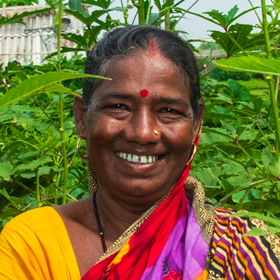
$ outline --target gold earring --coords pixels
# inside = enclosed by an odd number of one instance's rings
[[[159,134],[157,130],[154,130],[154,134],[157,135]]]
[[[79,151],[80,143],[82,139],[80,137],[79,139],[76,146],[77,151],[77,155],[78,155],[82,162],[84,162],[84,163],[88,161],[88,156],[85,157],[81,156],[80,152]]]
[[[193,145],[191,157],[190,155],[190,158],[186,164],[187,165],[192,161],[195,155],[197,150],[197,146],[193,143],[192,145]]]

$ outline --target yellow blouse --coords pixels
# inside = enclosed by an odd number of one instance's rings
[[[43,279],[50,280],[55,279],[64,280],[77,280],[81,278],[75,255],[65,226],[59,214],[52,207],[45,207],[28,211],[12,219],[4,228],[0,236],[0,280],[19,280],[34,279],[39,280]]]

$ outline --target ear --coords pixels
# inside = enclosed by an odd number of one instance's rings
[[[77,96],[75,96],[73,106],[73,110],[74,114],[75,124],[78,134],[81,139],[86,139],[87,134],[86,117],[86,113],[82,105],[82,98]]]
[[[205,106],[203,100],[198,100],[198,101],[200,108],[200,115],[196,117],[195,116],[194,125],[194,135],[193,142],[195,142],[195,141],[198,136],[202,122],[203,117],[205,109]]]

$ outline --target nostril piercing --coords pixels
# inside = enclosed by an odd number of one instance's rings
[[[157,135],[159,134],[157,130],[154,130],[154,134]]]

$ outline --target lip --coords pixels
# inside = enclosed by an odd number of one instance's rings
[[[136,163],[145,164],[155,162],[163,158],[163,155],[156,155],[152,153],[153,154],[142,153],[140,154],[136,153],[130,154],[132,153],[120,152],[115,152],[116,156],[120,158],[129,162]]]
[[[116,151],[115,155],[117,160],[121,162],[121,166],[122,166],[128,171],[135,173],[139,173],[143,174],[144,173],[147,175],[156,168],[156,166],[160,164],[163,160],[165,157],[165,155],[157,155],[157,156],[153,153],[154,156],[158,157],[158,160],[150,162],[144,163],[136,162],[132,162],[125,159],[119,157]],[[151,153],[139,153],[133,152],[132,155],[143,156],[150,156],[153,154]]]

